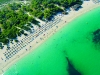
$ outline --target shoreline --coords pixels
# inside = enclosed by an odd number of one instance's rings
[[[26,48],[22,48],[24,49],[22,50],[9,60],[5,63],[4,62],[4,66],[0,65],[2,66],[2,70],[1,68],[0,73],[2,75],[2,72],[4,72],[8,69],[9,69],[10,66],[14,64],[14,63],[18,61],[26,55],[30,53],[34,50],[44,42],[48,39],[54,34],[65,26],[72,21],[78,17],[82,15],[87,12],[91,11],[93,9],[97,8],[99,5],[100,7],[100,5],[92,3],[92,1],[90,1],[86,2],[91,5],[86,5],[88,4],[84,5],[84,3],[82,4],[85,6],[82,6],[84,7],[77,11],[72,11],[67,15],[63,17],[62,18],[63,21],[62,21],[48,30],[42,34],[38,37],[32,42],[27,46],[28,48],[28,50],[26,51],[22,51]],[[43,38],[45,40],[40,40],[40,38]],[[43,34],[46,34],[44,37]],[[55,27],[58,26],[58,28]],[[31,47],[28,46],[33,46]],[[39,43],[36,43],[37,42]]]

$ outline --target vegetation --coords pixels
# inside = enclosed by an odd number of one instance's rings
[[[36,17],[40,18],[42,21],[42,19],[46,19],[49,20],[52,16],[57,14],[59,12],[67,13],[65,9],[72,6],[76,4],[80,4],[81,6],[82,2],[81,0],[40,0],[42,1],[38,0],[32,0],[31,5],[32,10],[33,10],[32,14]]]
[[[82,2],[81,0],[31,0],[30,4],[26,4],[26,5],[19,3],[15,3],[9,4],[6,6],[1,10],[0,11],[0,42],[2,42],[4,44],[9,44],[10,40],[16,40],[14,41],[18,42],[17,37],[17,36],[21,36],[23,33],[26,37],[28,35],[23,31],[27,30],[25,31],[31,31],[31,27],[32,27],[31,23],[35,23],[34,24],[39,26],[40,28],[39,22],[36,20],[35,19],[36,16],[38,18],[45,21],[46,20],[51,20],[51,18],[59,12],[65,13],[67,14],[66,10],[65,10],[66,8],[76,4],[80,4],[81,6]],[[20,0],[22,1],[24,0]]]
[[[23,29],[24,30],[29,31],[31,30],[30,26],[32,25],[28,26],[26,25],[30,22],[31,22],[38,25],[38,21],[37,21],[32,17],[28,16],[28,14],[26,14],[26,13],[21,6],[21,4],[13,3],[14,4],[10,4],[4,8],[5,9],[0,10],[0,42],[5,43],[3,44],[8,44],[9,43],[9,39],[15,39],[18,37],[16,36],[21,36],[21,34],[25,34],[26,35],[26,33],[24,33]]]

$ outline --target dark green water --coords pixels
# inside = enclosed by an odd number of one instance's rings
[[[72,22],[70,23],[60,30],[35,50],[33,52],[26,56],[22,59],[17,62],[16,65],[12,65],[5,73],[4,75],[68,75],[68,70],[67,72],[68,65],[68,61],[67,63],[66,56],[67,56],[72,63],[76,69],[84,75],[99,75],[100,73],[100,50],[98,46],[94,45],[94,43],[92,41],[92,32],[99,28],[100,28],[100,7],[99,7],[79,17]]]

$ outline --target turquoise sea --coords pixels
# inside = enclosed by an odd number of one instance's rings
[[[4,74],[5,75],[69,75],[68,68],[68,62],[66,58],[67,56],[71,63],[77,71],[78,71],[83,75],[100,75],[100,50],[99,46],[93,43],[92,38],[93,34],[92,33],[99,28],[100,28],[100,7],[98,8],[97,8],[88,12],[77,18],[68,24],[52,36],[50,38],[31,53],[26,56],[17,62],[8,69]]]

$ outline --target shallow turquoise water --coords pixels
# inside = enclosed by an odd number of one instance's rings
[[[100,50],[92,41],[92,32],[99,28],[100,28],[100,7],[99,7],[79,17],[72,22],[70,23],[60,30],[35,50],[31,53],[26,56],[22,59],[15,63],[17,65],[12,65],[5,73],[4,75],[68,75],[68,70],[67,72],[68,64],[66,59],[66,55],[72,63],[76,69],[84,75],[99,75],[100,73]]]

